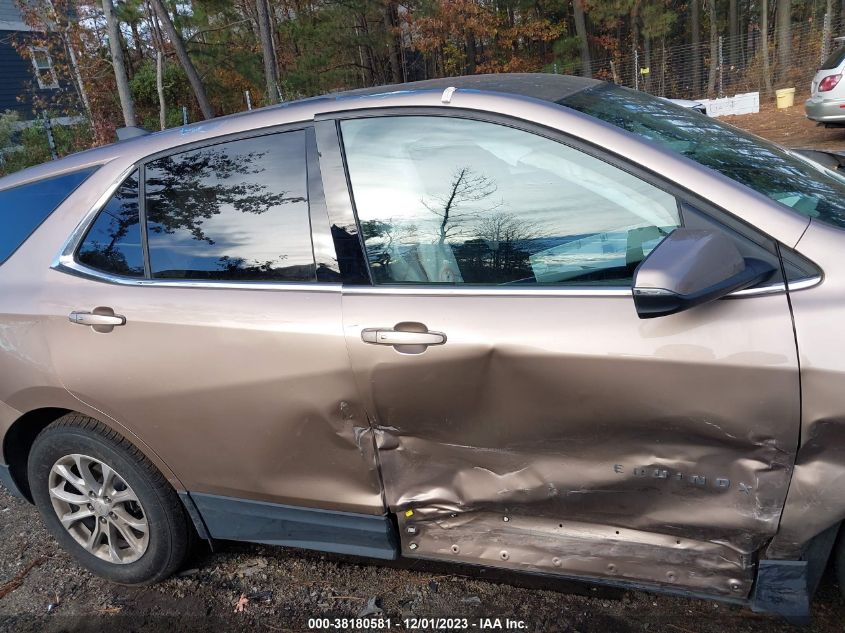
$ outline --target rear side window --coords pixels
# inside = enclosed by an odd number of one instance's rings
[[[821,67],[820,70],[831,70],[837,68],[845,59],[845,47],[841,47],[830,54]]]
[[[88,232],[79,249],[77,257],[78,261],[91,267],[112,274],[141,278],[144,274],[144,266],[139,219],[139,178],[137,170],[124,181],[102,210]]]
[[[145,170],[145,208],[151,274],[153,278],[263,282],[316,281],[308,211],[305,132],[301,130],[274,134],[223,143],[164,157],[148,163]]]
[[[2,264],[69,195],[97,169],[95,167],[41,180],[0,191],[0,264]]]

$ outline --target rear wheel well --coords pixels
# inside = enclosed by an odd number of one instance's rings
[[[41,431],[54,421],[72,411],[58,408],[41,408],[26,413],[16,420],[8,430],[3,441],[2,453],[6,463],[9,467],[11,475],[18,488],[31,503],[32,498],[27,475],[27,466],[29,454],[35,439]]]

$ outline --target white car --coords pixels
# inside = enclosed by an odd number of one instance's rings
[[[840,47],[833,52],[822,65],[812,80],[810,97],[805,103],[805,111],[808,118],[821,123],[837,125],[845,125],[845,81],[842,81],[845,63],[845,38],[835,38]]]

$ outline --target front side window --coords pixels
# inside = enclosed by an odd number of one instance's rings
[[[96,168],[89,168],[14,187],[0,191],[0,265],[4,262],[29,236],[72,192],[94,172]]]
[[[152,278],[243,281],[315,281],[315,271],[308,210],[304,131],[293,131],[222,143],[160,158],[147,164],[145,174],[145,204],[151,274]]]
[[[497,284],[630,285],[634,269],[651,250],[680,223],[675,197],[609,164],[547,138],[498,124],[447,117],[398,116],[343,121],[342,130],[352,190],[370,265],[375,283],[424,284]]]
[[[77,254],[78,261],[92,268],[112,274],[133,277],[142,277],[144,273],[144,266],[139,217],[139,189],[138,172],[136,171],[124,181],[100,212],[81,244]]]

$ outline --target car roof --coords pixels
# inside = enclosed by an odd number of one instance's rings
[[[474,75],[442,78],[363,88],[333,93],[327,96],[339,98],[369,96],[393,92],[437,89],[442,90],[451,87],[467,90],[489,91],[517,95],[546,101],[557,102],[571,95],[590,87],[604,83],[599,80],[567,75],[532,73],[503,73],[498,74]]]
[[[555,103],[571,95],[604,82],[575,76],[533,73],[507,73],[443,78],[341,91],[232,114],[130,138],[70,155],[63,158],[25,169],[0,179],[0,190],[70,171],[104,164],[122,156],[143,156],[202,139],[292,122],[309,120],[317,113],[346,109],[350,102],[357,101],[356,110],[365,101],[373,100],[373,105],[381,105],[385,97],[423,95],[453,87],[463,92],[495,93]],[[286,115],[279,120],[282,112]]]

